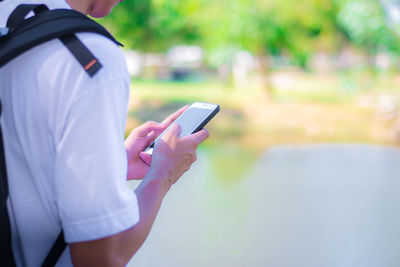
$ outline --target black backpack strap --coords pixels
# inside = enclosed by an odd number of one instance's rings
[[[82,42],[73,34],[69,35],[67,35],[59,38],[74,56],[89,75],[91,77],[93,77],[102,66],[100,62],[98,60]]]
[[[32,11],[36,14],[50,9],[45,5],[33,5],[25,4],[19,6],[12,12],[7,21],[7,27],[10,31],[14,31],[25,19],[26,16]]]
[[[2,266],[16,266],[14,259],[12,250],[11,237],[11,225],[9,216],[7,208],[8,190],[7,173],[6,166],[2,131],[0,126],[0,189],[0,244],[0,260]],[[1,115],[1,100],[0,102],[0,117]]]
[[[73,34],[79,32],[94,32],[104,36],[121,46],[106,29],[81,13],[71,10],[64,9],[50,10],[44,5],[19,5],[10,16],[7,22],[7,28],[0,30],[0,67],[6,64],[14,58],[37,45],[52,39],[59,38],[79,62],[90,76],[95,75],[102,65],[78,38]],[[11,243],[11,227],[9,215],[7,209],[8,187],[6,167],[2,133],[0,128],[0,225],[1,229],[0,236],[0,257],[2,266],[15,266]],[[55,266],[57,262],[67,245],[64,239],[63,231],[58,237],[46,258],[42,266],[46,267]],[[29,12],[35,12],[35,16],[25,19]],[[0,117],[1,115],[1,100],[0,102]]]
[[[42,265],[42,267],[51,267],[55,266],[58,260],[61,256],[67,245],[66,241],[65,243],[63,232],[61,232],[55,242],[53,246]]]
[[[7,23],[7,27],[0,36],[0,67],[6,64],[13,59],[24,52],[40,44],[52,39],[59,38],[66,46],[83,67],[88,74],[92,76],[101,68],[101,64],[96,58],[82,43],[74,34],[80,32],[93,32],[103,35],[117,44],[122,46],[104,27],[80,13],[76,11],[67,9],[61,9],[49,10],[43,5],[26,5],[24,4],[17,7],[11,15]],[[25,19],[26,15],[31,11],[35,12],[35,16]]]

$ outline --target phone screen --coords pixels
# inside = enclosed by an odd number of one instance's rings
[[[179,124],[182,130],[179,137],[183,137],[191,134],[195,132],[195,130],[201,130],[205,121],[206,122],[214,116],[218,111],[220,107],[216,104],[211,104],[207,103],[195,102],[179,117],[168,127],[170,127],[175,124]],[[151,153],[154,146],[154,142],[144,151]],[[162,133],[157,139],[162,137]],[[202,125],[201,129],[198,127]]]
[[[215,109],[216,108],[213,104],[213,106],[207,105],[201,105],[200,103],[196,103],[192,105],[174,122],[171,124],[179,124],[181,127],[182,131],[179,137],[183,137],[192,134],[195,129],[207,118],[208,118]]]

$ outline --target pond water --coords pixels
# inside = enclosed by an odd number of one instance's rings
[[[242,157],[252,157],[249,153],[225,149],[217,153],[212,148],[199,151],[199,159],[189,172],[173,187],[165,199],[150,235],[128,266],[132,267],[147,266],[155,267],[168,266],[180,267],[193,266],[376,266],[400,266],[400,215],[398,206],[400,202],[400,149],[353,145],[328,146],[278,147],[270,149],[254,160],[247,160]],[[216,168],[215,163],[219,156],[226,165]],[[231,177],[221,177],[225,173]]]

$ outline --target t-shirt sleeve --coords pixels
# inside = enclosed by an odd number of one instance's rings
[[[139,220],[139,210],[136,195],[127,185],[126,179],[127,167],[127,158],[124,142],[125,122],[127,107],[128,90],[122,90],[128,86],[124,79],[117,79],[112,81],[101,83],[87,90],[85,95],[72,104],[62,129],[56,149],[55,178],[55,198],[64,232],[66,242],[79,242],[98,239],[113,235],[123,231],[135,225]]]

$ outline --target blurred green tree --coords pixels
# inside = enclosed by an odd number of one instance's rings
[[[164,52],[172,46],[181,43],[191,43],[196,41],[200,38],[198,26],[193,19],[193,14],[197,14],[201,5],[201,0],[188,0],[183,3],[179,0],[125,0],[118,5],[108,17],[100,20],[100,22],[106,25],[116,36],[120,40],[129,48],[144,52]]]
[[[400,38],[388,27],[382,7],[377,0],[336,0],[340,5],[340,10],[337,17],[338,26],[342,28],[344,32],[352,43],[363,49],[369,57],[370,68],[375,69],[376,64],[375,60],[377,52],[381,49],[389,51],[398,54],[400,53]]]
[[[232,67],[233,57],[237,51],[243,49],[249,51],[259,59],[265,92],[271,97],[272,91],[270,80],[271,56],[288,58],[292,64],[307,69],[308,58],[317,51],[323,51],[327,53],[337,52],[349,42],[365,50],[370,57],[371,65],[375,65],[374,59],[377,52],[382,47],[396,53],[400,51],[399,38],[387,27],[383,12],[377,0],[285,0],[281,1],[271,0],[185,0],[126,0],[119,4],[108,18],[101,20],[127,47],[143,52],[166,52],[171,46],[181,44],[197,44],[207,51],[208,55],[213,57],[212,61]]]
[[[269,56],[284,56],[290,59],[293,64],[306,68],[308,59],[318,46],[325,49],[335,49],[335,41],[337,29],[335,23],[337,8],[335,1],[325,0],[304,0],[300,1],[294,0],[277,1],[269,0],[222,0],[216,1],[206,0],[207,9],[202,10],[204,15],[198,20],[200,27],[204,48],[222,50],[246,49],[256,55],[260,62],[264,88],[270,98],[272,91],[269,72],[271,66]]]

